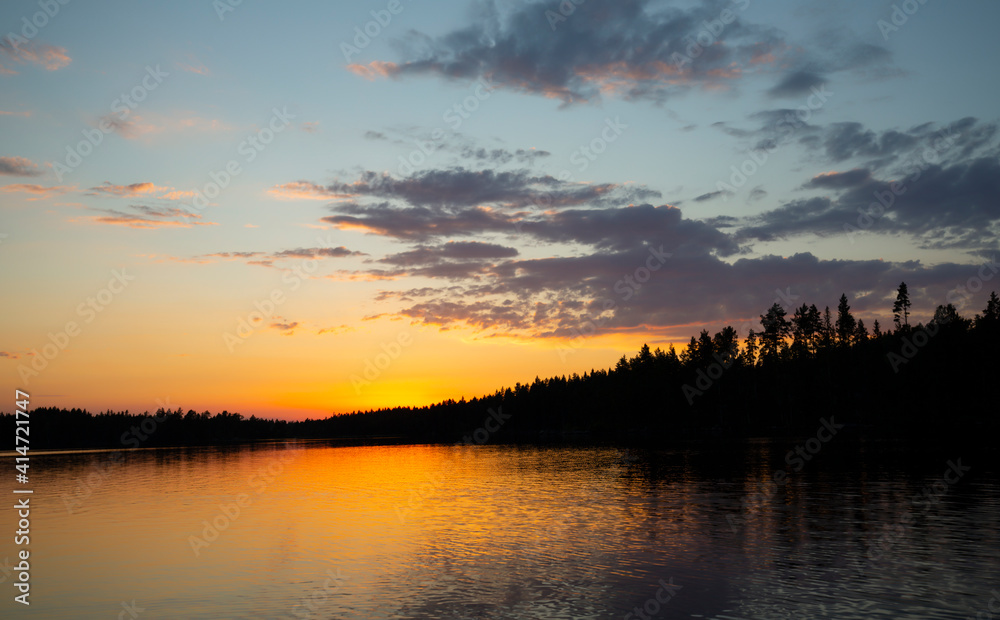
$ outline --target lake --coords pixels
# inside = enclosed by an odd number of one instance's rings
[[[986,452],[833,437],[827,442],[800,440],[686,444],[682,447],[348,446],[319,442],[284,442],[228,447],[32,454],[31,609],[14,603],[9,568],[4,568],[0,616],[39,618],[917,618],[987,618],[990,605],[1000,611],[1000,484]],[[13,509],[2,513],[5,536],[17,528]]]

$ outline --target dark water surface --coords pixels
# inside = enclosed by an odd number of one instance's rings
[[[31,607],[13,603],[12,575],[3,573],[1,617],[66,618],[947,618],[987,617],[992,596],[1000,597],[1000,485],[988,451],[851,440],[841,435],[826,441],[763,441],[666,449],[482,446],[394,446],[334,447],[323,444],[288,443],[128,452],[118,463],[106,452],[33,455]],[[4,510],[4,536],[16,529],[14,510]]]

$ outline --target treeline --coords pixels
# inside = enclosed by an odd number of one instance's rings
[[[430,406],[383,409],[294,422],[263,419],[226,412],[217,414],[160,410],[151,415],[42,408],[31,411],[32,448],[141,447],[220,444],[280,438],[338,438],[385,442],[530,442],[565,439],[662,441],[677,438],[724,434],[732,436],[773,435],[814,428],[820,417],[831,417],[862,432],[893,436],[980,433],[1000,428],[995,385],[1000,369],[1000,301],[993,292],[983,313],[967,319],[951,304],[939,306],[928,324],[909,325],[909,294],[902,283],[893,308],[893,329],[883,329],[876,320],[870,329],[852,315],[846,295],[841,297],[836,313],[803,304],[789,313],[777,302],[760,317],[760,331],[752,330],[741,340],[731,325],[712,335],[703,330],[679,355],[674,348],[650,350],[646,345],[633,357],[623,356],[613,368],[516,384],[480,398],[444,401]],[[13,415],[5,415],[1,423],[13,433]]]

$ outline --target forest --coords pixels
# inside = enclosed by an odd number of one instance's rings
[[[760,315],[760,326],[741,339],[731,325],[712,335],[704,330],[678,353],[672,345],[665,350],[644,345],[634,357],[622,356],[613,368],[519,383],[470,400],[449,400],[423,407],[402,406],[299,421],[264,419],[226,411],[216,413],[161,409],[153,413],[105,412],[94,414],[81,409],[38,408],[31,411],[32,449],[132,448],[222,444],[275,439],[339,439],[370,443],[527,443],[557,441],[652,442],[698,438],[781,436],[815,428],[820,418],[833,416],[854,433],[883,437],[988,436],[1000,428],[996,404],[1000,334],[1000,301],[993,291],[984,310],[971,318],[961,316],[953,304],[940,305],[927,323],[910,324],[910,301],[906,283],[900,284],[892,309],[893,324],[884,328],[876,321],[869,327],[853,316],[845,294],[834,311],[804,304],[789,311],[777,302]],[[0,423],[13,434],[14,414],[3,414]]]

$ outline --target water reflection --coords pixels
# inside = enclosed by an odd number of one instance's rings
[[[74,453],[35,457],[32,618],[115,617],[133,601],[142,618],[522,618],[641,617],[636,610],[662,617],[739,618],[830,617],[957,618],[983,611],[1000,580],[998,528],[1000,493],[995,475],[976,454],[934,453],[885,443],[867,444],[838,439],[797,472],[785,460],[790,445],[763,442],[664,449],[412,446],[337,446],[300,443],[128,452],[113,462],[108,453]],[[947,462],[960,458],[969,471],[946,479]],[[4,614],[16,609],[8,596],[0,608]],[[3,527],[12,532],[11,511],[5,511]],[[773,484],[778,469],[787,472],[782,484]]]

